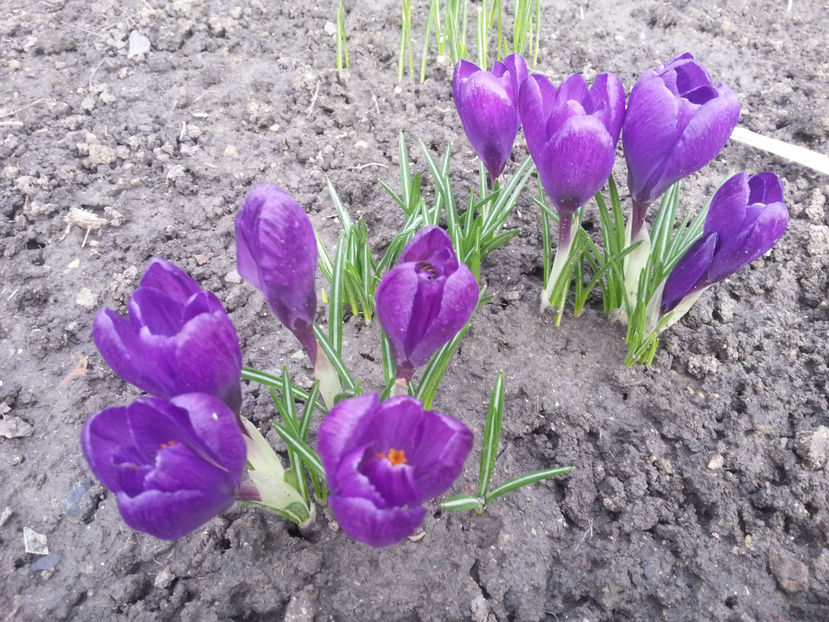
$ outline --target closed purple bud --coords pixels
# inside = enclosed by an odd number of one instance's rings
[[[647,205],[662,194],[670,185],[702,168],[718,154],[726,143],[739,119],[740,106],[737,94],[720,82],[715,88],[706,69],[688,52],[640,76],[631,92],[622,135],[623,147],[628,169],[628,183],[635,210],[633,233],[638,232]]]
[[[782,184],[778,175],[769,172],[750,175],[744,172],[734,176],[724,183],[712,198],[704,226],[703,237],[692,246],[676,265],[667,279],[663,293],[661,307],[663,314],[671,310],[686,296],[724,279],[769,251],[785,232],[789,217],[788,210],[783,201]]]
[[[128,406],[105,409],[88,418],[82,429],[81,440],[83,451],[92,471],[105,486],[114,493],[123,519],[132,528],[163,539],[177,539],[196,529],[231,506],[240,490],[246,455],[245,443],[234,413],[222,402],[204,392],[178,395],[169,401],[152,398],[140,398]]]
[[[518,88],[527,76],[526,62],[520,54],[513,54],[494,64],[491,71],[482,70],[474,64],[462,59],[456,65],[453,78],[453,94],[457,110],[468,138],[474,149],[485,165],[493,182],[500,176],[511,153],[514,141],[521,123],[517,107]]]
[[[578,209],[601,188],[611,174],[618,139],[625,113],[625,91],[618,77],[608,73],[597,76],[589,90],[582,76],[575,74],[568,77],[557,90],[543,75],[533,74],[522,84],[519,94],[519,107],[528,149],[538,171],[545,190],[560,212],[569,215]]]
[[[216,396],[237,413],[241,405],[241,349],[235,329],[219,300],[210,292],[205,291],[187,274],[169,262],[156,258],[149,263],[138,289],[132,295],[128,306],[129,318],[122,317],[110,309],[102,308],[96,315],[93,326],[93,338],[103,358],[116,374],[144,391],[161,398],[170,398],[183,393],[202,392]]]
[[[304,210],[292,197],[276,186],[261,183],[250,190],[237,214],[235,223],[237,254],[237,270],[242,277],[262,292],[269,307],[277,317],[298,339],[313,362],[316,358],[316,343],[313,332],[313,325],[316,309],[315,277],[317,262],[317,245],[313,228]]]
[[[479,292],[477,281],[466,265],[458,261],[448,234],[437,226],[429,226],[419,231],[404,249],[395,267],[384,276],[376,291],[377,316],[389,340],[397,368],[398,377],[410,380],[415,368],[422,365],[466,324],[477,304]]]
[[[375,547],[388,546],[412,534],[422,522],[426,512],[422,504],[446,491],[460,474],[473,442],[473,435],[465,425],[453,417],[424,410],[420,402],[408,396],[395,397],[381,403],[377,394],[366,394],[341,401],[329,411],[319,428],[317,449],[325,469],[329,490],[328,502],[342,530],[352,538]]]

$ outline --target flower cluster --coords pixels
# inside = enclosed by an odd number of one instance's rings
[[[573,242],[571,227],[580,219],[580,208],[611,178],[617,141],[621,135],[632,207],[619,256],[625,257],[618,299],[605,307],[636,315],[637,305],[647,305],[655,288],[661,294],[661,315],[673,310],[675,321],[705,289],[768,251],[784,233],[788,216],[779,179],[773,173],[739,174],[725,183],[714,198],[700,237],[685,253],[668,276],[660,273],[665,241],[673,224],[662,219],[659,257],[654,258],[645,222],[646,208],[679,180],[701,169],[721,152],[738,121],[741,107],[736,93],[722,83],[715,84],[706,69],[688,52],[644,73],[633,86],[626,107],[624,87],[614,74],[599,74],[589,88],[581,75],[570,75],[557,88],[544,75],[534,74],[519,80],[526,72],[497,66],[489,73],[461,60],[456,67],[454,93],[457,110],[472,145],[493,176],[501,175],[519,125],[523,127],[526,143],[544,189],[559,212],[559,243],[542,296],[541,308],[556,307],[559,321],[574,268],[568,260]],[[604,242],[623,236],[610,222],[603,221]],[[617,269],[608,264],[607,283],[616,278]],[[509,68],[526,67],[516,57],[510,57]],[[663,279],[655,284],[646,280],[656,271]],[[684,240],[679,236],[675,247],[683,249]],[[645,299],[639,299],[644,278]]]
[[[85,422],[81,436],[83,451],[94,473],[115,495],[126,524],[160,538],[173,539],[181,537],[228,508],[239,495],[245,463],[245,442],[236,418],[241,406],[241,351],[235,328],[215,295],[201,289],[195,281],[177,267],[161,259],[153,259],[129,302],[129,318],[125,318],[108,309],[101,309],[94,320],[93,336],[101,355],[118,375],[156,397],[139,399],[128,406],[104,409]]]
[[[97,314],[92,333],[101,354],[117,374],[155,397],[143,397],[126,407],[108,408],[93,415],[83,426],[81,444],[92,471],[115,495],[123,519],[133,528],[167,540],[182,537],[241,499],[258,503],[301,523],[314,515],[304,484],[289,485],[283,465],[256,427],[241,416],[241,350],[234,326],[217,298],[174,265],[155,258],[130,299],[128,319],[104,308]],[[331,410],[319,432],[319,450],[330,490],[329,503],[348,535],[374,546],[386,546],[414,532],[426,513],[421,504],[446,490],[459,474],[473,439],[467,426],[447,415],[429,412],[414,397],[395,397],[381,404],[376,394],[342,400]],[[376,309],[388,336],[399,377],[408,382],[415,371],[467,323],[479,299],[476,277],[457,258],[447,233],[434,226],[419,231],[402,251],[396,266],[385,275],[377,288]],[[319,372],[337,375],[315,337],[317,241],[307,215],[294,199],[276,186],[261,183],[250,191],[235,217],[238,273],[262,292],[273,314],[297,337]],[[333,405],[338,389],[325,400]],[[293,480],[306,477],[294,468]]]

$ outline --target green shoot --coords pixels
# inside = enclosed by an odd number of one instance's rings
[[[524,474],[508,480],[490,491],[490,485],[495,466],[502,428],[505,394],[503,372],[499,371],[494,384],[488,409],[482,445],[481,459],[476,496],[461,494],[450,497],[441,504],[443,508],[455,511],[474,510],[480,514],[484,511],[487,505],[495,499],[507,493],[536,482],[573,471],[573,466],[550,468]]]
[[[628,350],[625,360],[626,365],[642,364],[650,366],[656,353],[659,333],[680,318],[687,309],[681,311],[677,309],[661,317],[659,307],[665,280],[682,256],[702,235],[704,224],[710,201],[691,219],[690,211],[677,226],[676,224],[679,192],[679,181],[665,192],[652,224],[652,239],[651,254],[645,267],[640,274],[636,302],[629,317],[627,336]]]
[[[413,59],[411,37],[411,0],[402,0],[401,15],[401,35],[399,52],[398,75],[398,81],[402,80],[404,73],[405,61],[408,57],[409,76],[413,75]]]
[[[344,10],[342,1],[340,0],[337,11],[336,24],[336,54],[337,70],[340,71],[344,68],[349,68],[349,64],[347,44],[347,38],[345,25]]]

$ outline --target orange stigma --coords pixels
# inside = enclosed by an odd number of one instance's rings
[[[402,464],[406,464],[407,462],[404,450],[399,450],[391,448],[388,452],[388,456],[382,453],[378,453],[377,457],[386,459],[390,462],[392,466],[397,466]]]
[[[162,443],[160,446],[161,449],[168,448],[173,446],[177,443],[176,442],[171,440],[165,443]]]

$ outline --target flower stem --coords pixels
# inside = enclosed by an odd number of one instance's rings
[[[563,311],[564,301],[559,300],[555,301],[551,301],[552,295],[560,278],[569,278],[572,273],[568,271],[567,274],[563,274],[564,267],[569,257],[572,246],[571,231],[573,216],[572,214],[563,214],[560,216],[559,229],[559,243],[549,277],[545,288],[542,293],[540,310],[542,314],[547,309],[554,306],[557,310],[557,317],[556,324],[558,325]],[[568,291],[565,287],[564,292]]]
[[[331,363],[323,348],[317,345],[316,361],[314,370],[315,378],[319,380],[320,384],[320,393],[326,406],[330,409],[334,405],[336,395],[342,393],[342,387],[337,372]]]

